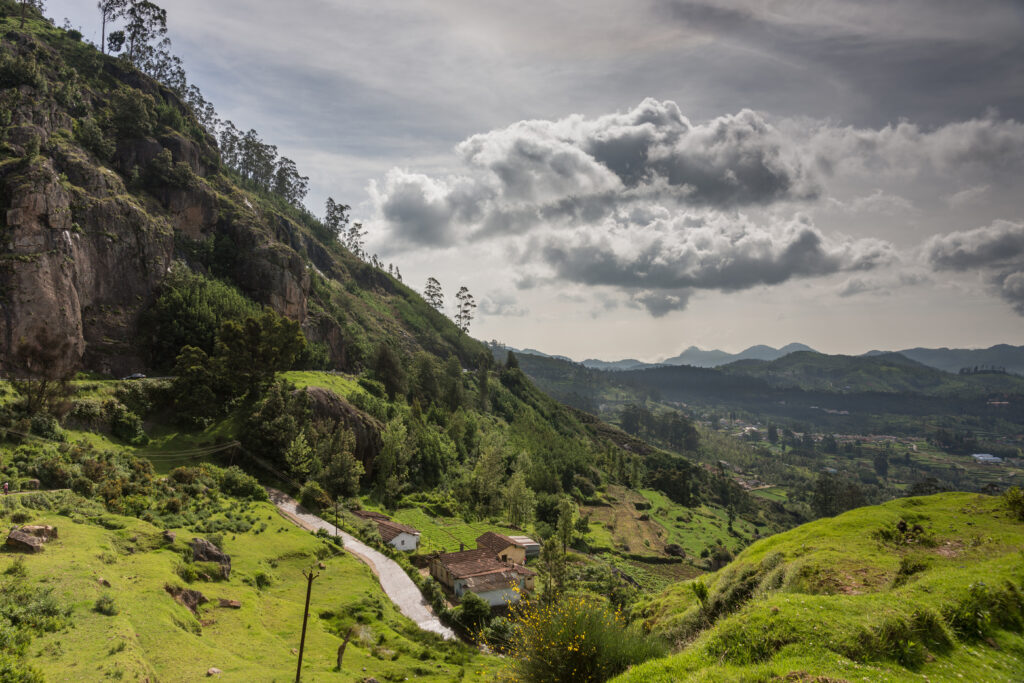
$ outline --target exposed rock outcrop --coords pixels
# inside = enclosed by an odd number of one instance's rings
[[[355,455],[363,464],[367,472],[372,474],[372,465],[382,447],[381,433],[384,427],[379,420],[354,406],[342,397],[327,389],[319,387],[309,387],[298,391],[305,391],[314,418],[340,422],[355,435],[356,443]]]
[[[222,576],[225,580],[229,579],[231,568],[231,561],[229,556],[207,539],[197,537],[192,539],[191,544],[193,552],[193,560],[197,562],[211,562],[219,564]]]
[[[176,601],[185,606],[195,614],[199,606],[209,601],[201,592],[191,589],[187,589],[169,584],[166,584],[164,588]]]

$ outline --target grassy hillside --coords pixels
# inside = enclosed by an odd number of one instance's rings
[[[13,515],[24,522],[56,525],[60,538],[47,544],[42,554],[26,556],[10,553],[0,554],[0,572],[7,593],[13,585],[50,587],[56,600],[69,612],[67,628],[33,639],[26,660],[50,680],[132,680],[193,681],[204,677],[211,666],[224,671],[218,680],[245,681],[293,680],[306,585],[301,571],[324,562],[313,588],[303,670],[307,680],[353,680],[372,675],[379,680],[488,680],[480,673],[496,663],[463,645],[447,643],[422,631],[397,612],[365,565],[326,541],[301,530],[284,520],[269,503],[252,502],[233,506],[233,513],[259,521],[250,531],[225,532],[218,539],[231,558],[230,580],[187,580],[188,541],[199,533],[178,527],[174,543],[163,540],[162,528],[135,518],[106,513],[98,506],[68,493],[15,495],[2,500],[2,520],[9,525]],[[166,587],[197,589],[210,601],[193,613],[171,596]],[[335,672],[336,652],[348,627],[359,623],[358,634],[347,647],[341,673]],[[102,595],[113,598],[112,614],[99,612],[95,606]],[[241,609],[219,608],[218,597],[241,601]]]
[[[645,663],[617,681],[653,681],[810,680],[953,680],[1018,681],[1024,656],[1024,523],[1010,514],[1002,498],[960,493],[897,500],[814,522],[754,543],[721,571],[695,582],[682,583],[643,603],[636,612],[653,632],[672,641],[681,652],[666,659]]]

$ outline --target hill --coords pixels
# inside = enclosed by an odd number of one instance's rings
[[[754,543],[723,569],[709,577],[676,585],[637,608],[649,629],[675,643],[681,651],[672,657],[643,664],[616,681],[863,680],[1018,680],[1024,655],[1024,563],[1018,549],[1024,541],[1024,524],[1008,511],[1004,499],[959,493],[894,501],[880,506],[854,510],[832,519],[820,520]]]
[[[720,367],[723,372],[765,380],[775,388],[797,388],[809,391],[904,393],[915,393],[934,396],[982,396],[1001,392],[1018,394],[1024,392],[1024,378],[996,373],[952,375],[911,359],[900,353],[888,353],[865,356],[826,355],[803,350],[772,361],[738,361]]]
[[[949,372],[956,373],[964,369],[972,369],[977,367],[1000,368],[1015,374],[1024,375],[1024,346],[1016,346],[1000,344],[984,349],[949,349],[944,347],[936,349],[920,348],[904,349],[898,353],[923,364]]]

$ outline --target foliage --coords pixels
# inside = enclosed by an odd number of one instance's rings
[[[1024,521],[1024,492],[1020,487],[1014,486],[1009,489],[1002,495],[1006,506],[1014,517],[1020,521]]]
[[[666,654],[666,647],[656,639],[645,635],[637,625],[628,625],[622,615],[590,597],[568,597],[545,604],[529,603],[513,608],[513,622],[517,628],[511,644],[508,648],[510,664],[518,680],[536,682],[563,681],[595,682],[608,680],[630,667]]]
[[[208,355],[214,354],[217,334],[226,321],[238,321],[258,313],[260,308],[231,285],[191,271],[181,263],[176,263],[161,285],[160,294],[147,312],[141,328],[147,331],[146,341],[152,361],[159,367],[169,367],[169,363],[185,345],[196,347]]]
[[[108,616],[116,616],[120,611],[113,596],[108,593],[104,593],[96,599],[94,606],[94,610],[99,613]]]

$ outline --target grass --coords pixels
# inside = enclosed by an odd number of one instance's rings
[[[709,590],[702,600],[689,581],[642,602],[637,612],[652,630],[674,642],[681,651],[672,657],[644,664],[622,677],[621,681],[705,681],[766,680],[793,672],[855,680],[1019,680],[1019,666],[1024,657],[1024,553],[1024,524],[1011,519],[1001,499],[958,492],[922,498],[906,498],[815,522],[755,543],[724,569],[701,580]]]
[[[476,539],[485,532],[492,531],[508,535],[517,535],[525,533],[500,524],[485,522],[466,522],[460,518],[450,517],[432,517],[420,508],[402,508],[391,515],[395,521],[412,526],[421,532],[419,552],[425,554],[435,551],[444,552],[452,552],[460,550],[460,542],[467,549],[476,548]]]
[[[32,512],[32,522],[57,525],[61,537],[48,543],[44,553],[28,556],[0,553],[0,572],[17,564],[30,583],[55,587],[57,594],[72,605],[72,629],[36,638],[30,648],[31,661],[51,680],[135,680],[188,681],[201,679],[211,666],[223,670],[223,681],[285,681],[293,679],[306,583],[300,572],[322,558],[325,566],[314,583],[303,670],[308,680],[359,680],[370,675],[380,680],[487,680],[497,661],[460,644],[446,643],[422,631],[395,610],[368,568],[356,559],[284,521],[270,504],[258,503],[252,510],[268,528],[262,533],[223,534],[224,549],[233,559],[230,581],[185,583],[175,571],[192,533],[181,529],[173,546],[161,543],[160,530],[138,519],[105,515],[118,529],[108,529],[78,518],[80,523],[54,512]],[[200,590],[210,600],[194,614],[168,595],[167,584]],[[333,672],[337,649],[350,623],[360,623],[360,637],[348,644],[342,673]],[[217,608],[218,597],[240,600],[241,610]],[[106,598],[113,596],[114,610]]]

